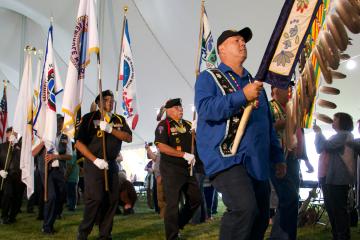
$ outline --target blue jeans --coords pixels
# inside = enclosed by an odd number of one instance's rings
[[[227,210],[224,214],[221,223],[219,239],[224,240],[256,239],[257,240],[263,239],[268,224],[269,218],[270,187],[268,181],[259,181],[250,177],[243,165],[236,165],[216,175],[211,182],[218,192],[222,193],[222,198]]]
[[[272,169],[271,176],[271,181],[274,187],[279,200],[279,202],[276,215],[280,215],[275,217],[273,228],[270,239],[286,239],[295,240],[297,233],[297,224],[298,212],[299,196],[298,192],[299,186],[299,169],[300,169],[298,160],[293,156],[290,155],[287,159],[287,173],[283,179],[276,178],[275,173],[275,169]],[[274,233],[277,228],[280,235]],[[285,236],[281,232],[286,233]]]

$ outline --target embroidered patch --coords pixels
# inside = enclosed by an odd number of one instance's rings
[[[164,129],[164,127],[162,126],[158,126],[157,130],[159,133],[160,135]]]

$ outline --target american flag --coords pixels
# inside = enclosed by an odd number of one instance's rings
[[[6,85],[5,87],[4,85],[3,96],[0,103],[0,142],[2,143],[6,141],[6,137],[5,133],[7,128],[7,104],[6,89]]]

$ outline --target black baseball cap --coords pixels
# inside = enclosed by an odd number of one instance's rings
[[[56,117],[57,115],[57,120],[64,120],[64,116],[61,114],[57,113]]]
[[[249,27],[245,27],[239,31],[231,30],[226,30],[218,37],[217,42],[217,49],[227,38],[235,36],[242,36],[246,42],[250,41],[252,37],[252,32],[250,28]]]
[[[102,96],[103,98],[107,96],[111,96],[114,97],[113,92],[110,90],[106,90],[102,92]],[[98,104],[100,100],[100,94],[96,97],[95,102],[97,104]]]
[[[181,98],[177,98],[173,99],[170,99],[166,102],[165,107],[167,109],[168,109],[175,106],[182,106],[182,103]]]

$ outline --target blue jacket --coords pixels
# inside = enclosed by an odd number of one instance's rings
[[[204,164],[206,174],[210,176],[240,163],[244,165],[250,175],[257,180],[268,180],[270,173],[270,167],[271,163],[284,162],[283,152],[280,145],[273,127],[270,111],[265,91],[262,91],[259,100],[259,107],[253,110],[249,120],[244,134],[236,155],[228,157],[222,157],[219,146],[225,136],[226,124],[227,119],[236,114],[240,113],[240,109],[246,106],[247,102],[242,89],[250,82],[251,76],[245,68],[244,75],[240,77],[229,67],[222,63],[218,67],[232,83],[235,88],[237,87],[230,76],[234,77],[241,89],[233,93],[224,96],[209,72],[203,71],[199,76],[195,85],[195,105],[198,113],[197,134],[196,138],[197,142],[197,148],[200,158]]]

